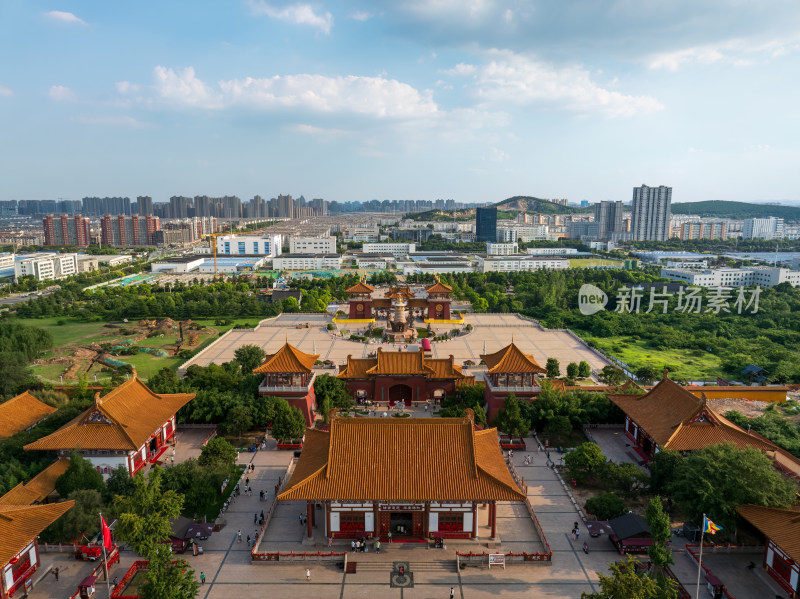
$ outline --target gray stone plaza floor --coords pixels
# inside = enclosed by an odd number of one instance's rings
[[[569,362],[587,361],[594,371],[599,371],[610,362],[565,331],[543,329],[534,322],[513,314],[466,314],[464,323],[473,325],[473,330],[448,341],[432,342],[433,357],[446,358],[452,354],[457,366],[468,360],[479,363],[481,354],[494,352],[514,341],[524,352],[529,353],[543,366],[550,357],[558,359],[564,371]],[[219,364],[232,360],[236,349],[244,344],[253,344],[263,348],[268,354],[276,352],[287,340],[303,352],[320,355],[320,360],[332,360],[337,366],[345,363],[348,355],[364,358],[381,346],[386,352],[402,349],[401,345],[374,343],[367,344],[343,338],[338,331],[327,331],[327,324],[332,321],[328,314],[283,314],[275,318],[263,320],[255,330],[232,330],[180,367],[181,372],[191,364],[205,366],[211,363]],[[436,334],[450,331],[456,325],[435,325]],[[482,368],[470,368],[467,373],[478,373],[478,378],[482,378]],[[380,321],[375,326],[383,326]],[[308,322],[309,328],[303,327]]]

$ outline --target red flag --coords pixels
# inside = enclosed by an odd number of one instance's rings
[[[113,543],[110,529],[101,514],[101,526],[103,538],[103,545],[106,550],[111,551],[113,548]]]

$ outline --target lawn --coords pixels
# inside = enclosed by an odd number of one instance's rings
[[[52,317],[39,319],[24,319],[16,318],[12,321],[25,325],[45,329],[52,335],[55,348],[78,343],[84,344],[109,341],[107,333],[115,329],[104,328],[105,322],[84,322],[62,317]],[[59,326],[58,321],[66,323]]]
[[[623,266],[623,261],[615,260],[596,258],[592,259],[590,258],[578,258],[574,259],[570,259],[570,268],[587,268],[601,266]]]
[[[722,371],[720,358],[709,352],[693,349],[656,350],[645,346],[643,341],[631,341],[626,337],[619,336],[606,338],[592,338],[593,344],[606,353],[620,360],[634,369],[644,366],[651,366],[661,371],[666,365],[674,376],[691,380],[714,380]]]

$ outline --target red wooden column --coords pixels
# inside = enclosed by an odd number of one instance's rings
[[[473,518],[473,528],[471,536],[473,538],[478,538],[478,506],[477,502],[473,502],[472,510]]]
[[[423,537],[429,537],[430,511],[430,502],[425,502],[425,507],[423,515]]]
[[[380,527],[381,523],[380,520],[380,516],[379,505],[377,501],[373,501],[373,535],[376,539],[380,539],[381,535],[381,531]]]
[[[330,516],[331,511],[330,508],[330,501],[325,501],[326,531],[328,537],[333,538],[335,534],[331,531]]]
[[[491,532],[491,537],[492,539],[496,538],[496,502],[492,501],[490,505],[490,510]]]
[[[313,504],[310,500],[307,503],[307,535],[310,540],[313,535],[312,529],[314,512]]]

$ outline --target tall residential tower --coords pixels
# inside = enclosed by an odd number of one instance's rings
[[[632,225],[631,229],[633,241],[663,241],[669,239],[669,229],[671,217],[671,202],[672,188],[664,186],[653,187],[643,186],[633,188]]]

